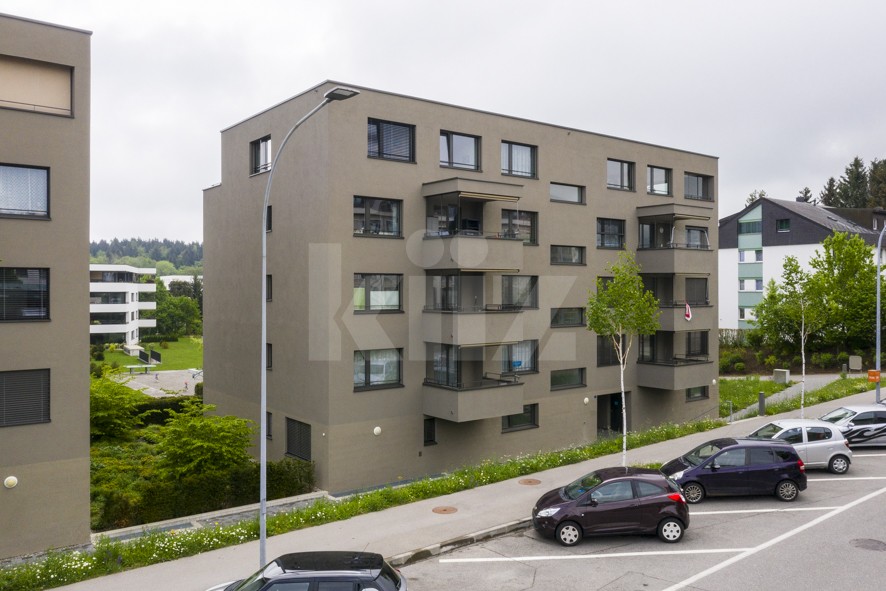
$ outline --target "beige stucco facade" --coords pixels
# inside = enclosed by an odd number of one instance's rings
[[[326,106],[298,129],[276,165],[270,203],[272,210],[267,262],[272,288],[266,311],[273,362],[267,372],[270,460],[307,448],[303,439],[309,426],[309,456],[316,464],[319,487],[339,492],[421,477],[487,459],[587,443],[608,432],[620,389],[619,366],[598,366],[597,336],[581,326],[552,327],[552,309],[584,307],[598,276],[607,276],[622,248],[597,248],[597,218],[622,221],[623,248],[636,253],[644,274],[659,280],[663,327],[646,362],[638,362],[639,343],[635,337],[626,371],[629,429],[717,415],[717,159],[713,157],[358,87],[359,96]],[[204,192],[204,397],[222,412],[259,420],[262,203],[268,172],[252,173],[250,144],[270,135],[273,157],[288,129],[338,84],[329,81],[221,132],[222,179]],[[401,160],[368,155],[368,122],[392,122],[412,128],[412,155]],[[393,350],[400,352],[399,378],[381,388],[354,386],[363,376],[355,366],[355,352]],[[355,274],[402,275],[397,303],[379,311],[362,311]],[[399,211],[393,232],[370,234],[357,221],[357,197],[391,200]],[[474,137],[476,167],[441,165],[441,131]],[[533,148],[534,164],[530,173],[502,174],[502,142]],[[461,293],[457,309],[436,306],[430,275],[457,275]],[[537,303],[514,307],[503,277],[536,276]],[[535,240],[512,240],[501,218],[511,212],[534,212]],[[436,203],[455,203],[461,227],[452,232],[429,231]],[[511,346],[526,341],[536,341],[532,370],[503,363]],[[607,187],[609,159],[630,164],[634,180],[625,190]],[[645,176],[649,165],[670,171],[666,194],[648,194]],[[581,264],[552,264],[552,246],[580,247]],[[651,244],[639,249],[641,225],[670,232],[668,244]],[[575,187],[581,204],[551,198],[551,183]],[[704,181],[704,198],[685,196],[684,172]],[[552,387],[552,372],[567,370],[582,379],[568,388]],[[687,276],[696,280],[691,321],[684,320]],[[443,347],[458,360],[444,372],[437,352]],[[520,414],[526,406],[528,423],[517,429],[506,416]],[[447,386],[436,377],[448,370],[458,380]]]
[[[13,174],[2,178],[5,185],[0,206],[0,269],[45,278],[48,305],[12,314],[8,305],[0,329],[0,378],[4,408],[0,432],[0,552],[2,558],[89,542],[89,392],[88,341],[89,307],[87,279],[89,234],[90,33],[0,14],[0,166]],[[43,418],[34,418],[29,411],[19,413],[23,399],[15,376],[32,376],[34,371],[48,377],[48,399],[40,410]],[[34,168],[45,171],[48,184],[41,203],[23,211],[13,178],[20,170]],[[4,295],[11,303],[12,282],[6,281]]]

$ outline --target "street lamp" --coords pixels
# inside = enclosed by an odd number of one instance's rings
[[[878,376],[876,384],[876,402],[880,403],[881,399],[880,392],[880,378],[879,378],[881,366],[881,323],[880,302],[881,298],[880,294],[881,288],[881,253],[883,236],[886,231],[886,225],[885,223],[879,234],[877,246],[877,264],[876,287],[876,355],[875,366]]]
[[[264,198],[262,214],[261,242],[262,248],[261,281],[261,291],[260,396],[260,507],[259,526],[260,530],[259,567],[263,567],[266,563],[267,470],[267,218],[271,187],[277,163],[286,145],[296,129],[330,102],[345,100],[357,95],[359,91],[341,87],[337,87],[325,93],[323,101],[293,125],[284,138],[276,155],[272,156]]]

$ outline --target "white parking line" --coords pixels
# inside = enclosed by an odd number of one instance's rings
[[[817,478],[808,478],[806,482],[830,482],[851,481],[874,480],[886,480],[886,476],[877,477],[873,476],[871,477],[839,477]]]
[[[853,453],[853,459],[861,458],[874,457],[881,457],[886,456],[886,453],[866,454]]]
[[[847,504],[798,527],[746,551],[667,588],[663,591],[676,591],[691,585],[700,580],[725,568],[772,546],[778,544],[847,510],[870,500],[886,492],[886,486]]]
[[[712,515],[738,514],[759,513],[795,512],[810,511],[821,511],[838,509],[840,507],[799,507],[795,508],[769,509],[726,510],[720,511],[690,511],[690,517]]]
[[[541,561],[598,559],[609,558],[634,557],[689,555],[725,553],[739,553],[748,551],[752,548],[726,548],[722,549],[703,549],[697,550],[673,551],[632,552],[583,555],[540,556],[506,557],[440,559],[439,563],[476,563],[499,562],[518,562]]]

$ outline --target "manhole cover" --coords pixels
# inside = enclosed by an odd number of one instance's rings
[[[541,482],[540,480],[533,478],[526,478],[518,481],[519,484],[524,485],[530,485],[532,486],[540,484]]]
[[[886,542],[873,539],[855,539],[850,541],[850,545],[857,548],[874,551],[878,551],[882,552],[886,551]]]
[[[440,506],[432,509],[433,513],[444,514],[449,514],[457,512],[457,510],[455,507],[447,506]]]

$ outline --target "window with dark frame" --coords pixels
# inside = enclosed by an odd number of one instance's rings
[[[353,196],[353,229],[354,235],[361,236],[386,237],[402,237],[402,201],[400,200]]]
[[[671,170],[651,165],[647,167],[647,192],[651,194],[660,195],[671,195]]]
[[[609,159],[607,162],[607,188],[631,191],[634,191],[634,163],[620,160]]]
[[[502,346],[502,373],[506,374],[533,373],[538,371],[538,340],[526,340],[517,343],[507,344]]]
[[[712,186],[713,177],[686,172],[684,175],[684,197],[688,199],[704,200],[709,201],[713,200]]]
[[[754,221],[740,221],[738,224],[738,235],[747,234],[762,233],[762,220],[756,220]]]
[[[585,375],[585,367],[574,368],[559,370],[552,370],[550,377],[550,386],[551,390],[574,388],[586,386]]]
[[[286,454],[307,461],[312,461],[311,434],[311,425],[297,420],[286,417]]]
[[[268,205],[266,209],[266,228],[265,226],[266,233],[272,231],[272,206]]]
[[[535,178],[537,174],[536,165],[536,158],[537,148],[534,146],[520,144],[508,141],[502,141],[501,146],[501,170],[502,174],[525,177]]]
[[[585,247],[577,246],[552,245],[550,248],[550,263],[553,265],[585,265]]]
[[[790,219],[776,219],[776,228],[777,232],[790,232]]]
[[[266,343],[266,369],[272,369],[272,361],[273,357],[272,352],[273,351],[271,343]]]
[[[266,410],[266,439],[271,440],[272,438],[272,423],[273,425],[272,416],[272,412]]]
[[[549,192],[550,200],[558,202],[581,204],[585,203],[585,194],[584,187],[552,182],[549,187]]]
[[[597,335],[597,367],[615,366],[620,365],[616,349],[612,337],[609,336]],[[622,343],[624,343],[624,336],[622,336]]]
[[[354,274],[353,304],[355,311],[402,311],[401,303],[402,299],[402,274]]]
[[[0,428],[7,427],[50,422],[50,369],[37,369],[33,370],[0,371]]]
[[[538,213],[527,211],[502,209],[501,233],[502,237],[522,240],[524,244],[533,245],[538,245],[538,239],[537,233],[538,225]]]
[[[415,162],[415,152],[414,139],[415,127],[411,125],[374,119],[368,119],[368,157],[405,162]]]
[[[266,301],[271,301],[273,296],[273,288],[272,275],[267,273],[266,278]]]
[[[693,331],[686,334],[686,356],[706,356],[708,353],[708,331]]]
[[[502,307],[514,309],[533,308],[538,308],[538,276],[502,275]]]
[[[49,269],[43,268],[26,268],[0,267],[0,321],[41,321],[50,319]]]
[[[709,398],[708,387],[706,386],[699,386],[695,387],[687,388],[686,393],[686,400],[691,401],[705,399]]]
[[[8,165],[0,165],[0,215],[31,217],[49,217],[49,168]]]
[[[581,307],[573,307],[569,308],[551,308],[551,322],[550,326],[553,328],[562,327],[583,327],[585,324],[585,308]]]
[[[474,170],[479,170],[480,139],[479,137],[440,130],[440,166],[447,167]]]
[[[624,249],[625,245],[625,221],[615,219],[597,218],[597,241],[596,245],[598,248],[619,249]]]
[[[272,159],[271,136],[269,135],[250,143],[250,170],[251,174],[255,174],[268,171],[272,165]]]
[[[693,305],[706,305],[709,303],[708,296],[708,282],[707,278],[695,278],[687,277],[685,286],[686,290],[686,302]]]
[[[423,434],[423,442],[424,446],[437,445],[436,434],[436,419],[433,417],[424,417]]]
[[[506,432],[534,428],[538,428],[538,403],[523,405],[523,412],[518,414],[502,416],[502,432]]]
[[[366,389],[383,388],[402,385],[402,349],[380,349],[376,350],[362,350],[354,351],[354,377],[353,382],[355,391]]]

